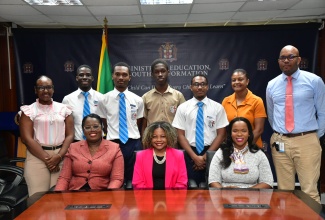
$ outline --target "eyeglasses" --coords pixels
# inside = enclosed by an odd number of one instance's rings
[[[290,55],[288,56],[281,56],[277,59],[283,62],[287,59],[290,61],[291,61],[295,58],[300,56]]]
[[[100,130],[101,126],[99,125],[95,125],[91,126],[85,126],[83,127],[85,131],[92,131],[90,130],[96,131]]]
[[[193,83],[192,86],[197,87],[197,88],[201,86],[203,88],[205,88],[207,85],[207,83]]]
[[[36,89],[39,91],[44,91],[45,89],[48,90],[48,91],[53,89],[54,88],[53,84],[52,86],[36,86]]]

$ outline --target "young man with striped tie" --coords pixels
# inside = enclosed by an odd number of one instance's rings
[[[192,78],[190,88],[194,96],[193,98],[181,104],[178,108],[174,119],[172,125],[177,129],[179,145],[187,152],[185,158],[188,171],[188,179],[194,179],[198,184],[205,181],[205,171],[206,167],[205,158],[206,160],[205,153],[208,149],[214,151],[218,149],[220,145],[224,140],[226,136],[226,127],[228,124],[226,113],[222,105],[207,97],[208,86],[208,80],[205,75],[197,75]]]
[[[100,93],[92,89],[92,83],[94,79],[92,74],[92,70],[90,66],[83,64],[78,67],[76,75],[76,80],[78,84],[78,89],[75,91],[69,94],[64,97],[62,103],[65,104],[71,108],[74,121],[74,142],[79,141],[84,139],[82,129],[82,119],[87,115],[91,113],[97,113],[98,103],[103,99],[103,94]]]
[[[113,66],[113,72],[112,76],[114,84],[114,90],[111,91],[105,94],[103,99],[99,106],[99,115],[107,121],[107,134],[106,139],[110,140],[119,144],[124,158],[124,181],[132,180],[134,163],[133,157],[135,150],[141,150],[142,148],[139,129],[140,124],[143,117],[144,108],[143,101],[141,97],[128,90],[128,85],[131,79],[131,74],[129,65],[123,62],[119,62]]]

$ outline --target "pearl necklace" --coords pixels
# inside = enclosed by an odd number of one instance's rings
[[[154,150],[153,151],[153,155],[154,159],[157,164],[163,164],[166,160],[166,152],[165,152],[162,160],[161,161],[159,160],[158,159]]]

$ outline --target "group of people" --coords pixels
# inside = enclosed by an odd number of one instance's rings
[[[131,76],[129,64],[121,62],[114,65],[112,76],[115,89],[105,94],[94,91],[91,87],[93,79],[91,67],[82,64],[77,70],[78,90],[64,97],[62,104],[52,100],[54,89],[53,81],[46,76],[42,76],[36,81],[35,92],[38,97],[35,103],[21,107],[20,130],[22,141],[27,145],[27,157],[25,167],[25,176],[30,196],[39,191],[46,191],[55,185],[55,190],[67,190],[121,188],[126,181],[132,181],[133,188],[150,188],[155,189],[186,188],[188,179],[194,179],[197,183],[205,182],[206,158],[206,150],[216,151],[210,165],[208,181],[210,187],[226,188],[273,188],[273,176],[268,159],[261,149],[262,145],[261,136],[267,116],[274,133],[270,140],[279,189],[294,190],[296,173],[297,173],[302,190],[320,203],[317,185],[320,173],[321,145],[325,145],[325,88],[323,80],[314,74],[298,69],[301,59],[297,48],[288,44],[281,50],[278,62],[282,73],[268,83],[266,90],[267,114],[262,99],[251,92],[248,88],[250,80],[247,72],[243,69],[236,69],[231,76],[231,83],[234,93],[223,100],[222,105],[207,97],[209,81],[205,75],[192,76],[190,88],[194,97],[186,101],[182,93],[174,89],[168,84],[169,70],[168,63],[162,59],[155,60],[151,66],[152,77],[155,81],[155,87],[140,97],[127,89]],[[286,83],[291,84],[291,90]],[[287,99],[292,100],[290,105]]]

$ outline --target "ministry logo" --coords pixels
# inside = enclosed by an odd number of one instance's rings
[[[171,42],[166,42],[166,43],[161,45],[158,50],[160,58],[165,60],[168,61],[172,62],[177,60],[177,49],[176,45]]]
[[[23,67],[23,72],[26,73],[33,73],[33,64],[30,62],[28,62],[24,64]]]
[[[263,59],[260,59],[257,63],[257,70],[262,71],[268,70],[267,69],[268,64],[267,60]]]
[[[65,62],[64,67],[64,71],[67,72],[73,72],[74,70],[74,62],[73,62],[69,60]]]
[[[308,59],[306,58],[301,58],[301,63],[300,61],[299,68],[302,69],[308,69],[309,63]]]

